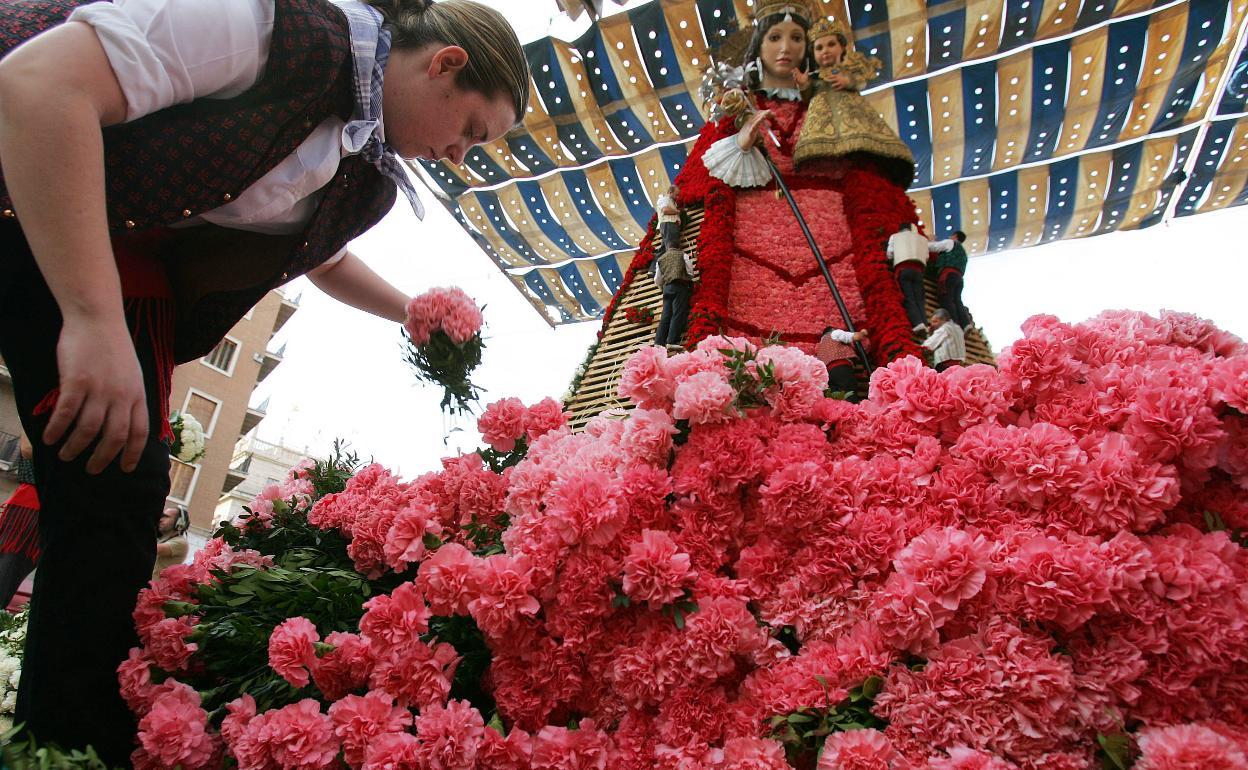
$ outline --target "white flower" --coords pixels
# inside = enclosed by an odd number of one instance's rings
[[[202,424],[192,415],[183,413],[177,418],[180,428],[178,435],[179,451],[176,458],[183,462],[192,462],[202,456],[204,449],[204,438]]]
[[[18,688],[20,683],[22,669],[19,667],[10,674],[8,681],[8,685],[12,688],[15,693]]]
[[[2,699],[0,699],[0,713],[6,714],[10,714],[14,713],[15,709],[17,694],[16,690],[13,690],[6,693]]]
[[[20,668],[20,661],[16,658],[10,656],[6,654],[0,654],[0,681],[7,681],[12,673]]]

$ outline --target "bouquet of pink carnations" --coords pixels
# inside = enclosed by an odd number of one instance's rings
[[[403,330],[406,342],[405,358],[423,380],[443,387],[442,409],[452,412],[466,412],[480,396],[470,380],[471,373],[480,363],[484,345],[480,333],[483,322],[482,310],[461,288],[433,288],[409,301]]]
[[[1242,769],[1248,760],[1248,356],[1241,341],[1190,315],[1114,312],[1077,325],[1035,317],[998,363],[936,372],[909,358],[877,371],[862,405],[822,397],[827,370],[794,349],[714,336],[684,354],[644,348],[627,365],[619,389],[637,406],[622,419],[595,418],[584,432],[571,433],[553,409],[504,401],[487,409],[478,425],[493,448],[443,461],[443,468],[409,482],[343,457],[304,471],[313,492],[211,542],[192,565],[171,568],[141,596],[135,616],[142,644],[121,668],[122,691],[141,721],[135,767],[552,770],[758,770],[876,768],[896,770]]]

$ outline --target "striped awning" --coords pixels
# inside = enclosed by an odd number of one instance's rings
[[[1248,0],[939,0],[824,0],[827,15],[851,23],[859,49],[883,61],[882,74],[863,94],[910,147],[919,167],[910,191],[932,233],[943,235],[954,226],[967,231],[972,254],[1151,226],[1171,216],[1193,214],[1248,202],[1248,55],[1244,43]],[[525,46],[535,83],[524,126],[498,142],[473,150],[462,165],[422,163],[452,213],[531,303],[554,324],[593,319],[606,307],[653,215],[653,200],[676,176],[704,120],[697,93],[709,46],[747,24],[750,0],[657,0],[602,19],[575,41],[544,39]]]

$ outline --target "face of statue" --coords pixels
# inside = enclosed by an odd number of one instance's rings
[[[806,38],[804,29],[794,21],[781,21],[767,30],[760,47],[760,57],[766,79],[765,85],[792,86],[794,71],[799,68],[805,56],[806,48]]]
[[[820,67],[834,66],[840,64],[845,53],[844,47],[836,35],[830,34],[817,39],[814,43],[813,52],[816,63]]]

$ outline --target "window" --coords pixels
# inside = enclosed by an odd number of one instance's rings
[[[221,402],[203,393],[190,388],[187,395],[182,411],[195,417],[203,427],[205,438],[211,438]]]
[[[230,338],[226,337],[206,356],[201,359],[203,363],[227,375],[231,376],[239,347],[238,342]]]
[[[184,504],[188,502],[193,491],[194,483],[199,467],[170,458],[170,485],[169,499]]]

